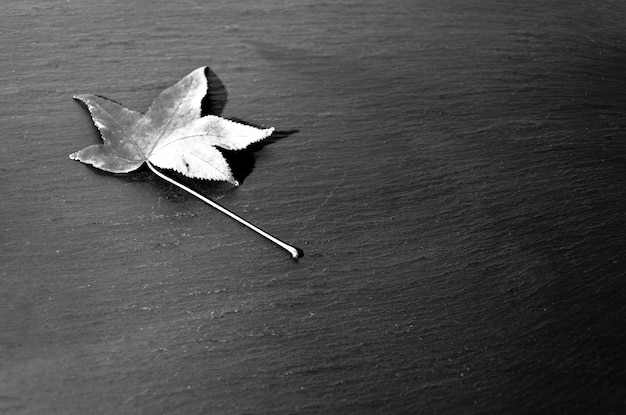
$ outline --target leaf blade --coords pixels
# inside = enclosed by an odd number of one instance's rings
[[[144,114],[131,110],[116,102],[103,97],[87,94],[73,96],[74,98],[86,106],[95,125],[98,129],[103,141],[103,145],[93,145],[71,154],[70,158],[92,165],[106,171],[117,173],[126,173],[137,169],[145,160],[142,150],[135,141],[132,131],[137,131]]]
[[[211,115],[207,115],[190,123],[186,126],[175,133],[178,137],[195,136],[203,136],[208,145],[214,145],[229,150],[241,150],[256,142],[260,141],[268,137],[274,132],[274,128],[262,129],[239,123],[220,117]],[[168,145],[169,140],[165,138],[162,142],[163,146]]]
[[[144,163],[144,160],[129,160],[119,156],[116,152],[110,150],[110,146],[102,145],[92,145],[69,155],[70,159],[79,161],[93,166],[102,170],[114,173],[128,173],[137,169]]]
[[[148,160],[156,166],[175,170],[190,177],[214,180],[224,180],[238,185],[226,160],[216,146],[229,150],[240,150],[271,135],[275,129],[261,129],[222,118],[215,114],[202,115],[203,99],[215,104],[203,109],[221,113],[227,96],[225,88],[217,76],[207,67],[200,67],[187,75],[174,85],[166,89],[158,96],[145,114],[127,109],[121,104],[100,96],[86,94],[73,97],[87,107],[103,141],[102,145],[90,146],[71,154],[70,158],[113,173],[125,173],[135,170]]]
[[[212,146],[207,146],[202,137],[188,137],[188,138],[175,141],[168,146],[152,153],[149,158],[148,161],[157,166],[163,168],[172,169],[188,177],[210,180],[216,180],[227,181],[235,185],[238,185],[226,160],[219,150]]]
[[[200,117],[202,100],[207,95],[208,89],[208,82],[204,72],[207,67],[200,67],[184,77],[174,85],[162,91],[149,108],[145,115],[148,123],[154,126],[158,126],[164,136],[171,132]]]

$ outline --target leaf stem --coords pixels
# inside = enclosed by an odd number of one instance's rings
[[[303,256],[303,251],[298,248],[289,245],[277,238],[259,228],[213,201],[207,198],[169,177],[160,172],[148,161],[146,161],[148,166],[156,175],[174,185],[184,190],[223,213],[266,238],[289,252],[294,260]]]

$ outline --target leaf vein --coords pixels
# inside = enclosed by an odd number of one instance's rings
[[[163,149],[168,146],[176,143],[182,140],[185,140],[190,138],[199,137],[211,137],[215,138],[220,136],[216,134],[193,134],[195,135],[191,135],[180,137],[166,143],[159,147],[155,146],[151,153],[151,154],[155,152],[161,151]],[[207,145],[214,146],[213,144],[209,144]]]
[[[143,153],[138,145],[136,144],[131,135],[129,135],[126,129],[113,115],[113,114],[102,106],[98,104],[99,107],[118,125],[125,135],[141,156],[143,161],[147,160],[146,156]],[[95,119],[92,109],[92,106],[88,104],[89,111],[93,119]],[[104,137],[102,134],[102,130],[100,126],[97,127],[100,132],[104,140]],[[124,160],[126,159],[120,157],[116,157]],[[126,160],[129,161],[136,161],[134,160]]]

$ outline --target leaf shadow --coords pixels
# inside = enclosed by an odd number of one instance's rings
[[[256,164],[257,153],[267,146],[298,132],[297,129],[276,131],[269,137],[260,142],[252,144],[245,149],[236,151],[217,148],[225,157],[235,178],[241,185],[254,169]],[[161,180],[152,173],[144,163],[140,168],[129,174],[125,173],[120,174],[112,173],[98,169],[92,169],[95,174],[106,176],[114,176],[129,182],[140,182],[151,181],[162,191],[167,199],[176,199],[186,200],[189,194]],[[163,172],[177,181],[199,192],[208,197],[221,198],[238,188],[227,182],[190,178],[173,170],[163,170]],[[230,120],[260,128],[256,125],[236,118]]]
[[[223,149],[218,147],[218,149],[224,156],[228,163],[235,178],[240,184],[244,182],[247,177],[251,174],[255,167],[256,163],[256,153],[263,149],[267,145],[272,144],[289,136],[297,132],[297,129],[276,131],[269,137],[260,142],[254,143],[249,146],[245,149],[236,151]],[[253,126],[259,128],[258,126],[239,119],[231,119],[232,120],[244,124]]]
[[[207,93],[201,101],[201,116],[212,115],[221,116],[228,100],[228,93],[225,86],[214,71],[207,66],[204,71],[207,82]]]
[[[294,134],[299,130],[293,130],[275,131],[271,136],[260,142],[252,144],[245,149],[236,151],[217,148],[224,156],[230,166],[234,177],[241,185],[254,169],[256,162],[256,154],[266,146]],[[190,178],[182,174],[172,170],[161,170],[165,173],[177,181],[199,192],[205,196],[219,199],[229,193],[234,191],[238,188],[227,182]],[[158,187],[166,192],[166,198],[171,199],[176,199],[180,197],[186,198],[189,194],[161,180],[152,173],[145,164],[141,168],[136,171],[137,180],[154,180]],[[239,119],[231,119],[231,120],[249,125],[256,126]],[[125,178],[130,179],[130,175],[123,175]]]
[[[243,150],[239,150],[235,151],[218,148],[226,159],[236,180],[241,183],[250,175],[254,168],[256,163],[256,159],[254,153],[259,151],[266,146],[291,135],[299,130],[286,130],[284,131],[276,131],[269,137],[258,143],[254,143]],[[201,116],[210,115],[221,116],[228,100],[228,93],[226,88],[215,72],[208,67],[205,67],[205,76],[207,80],[207,93],[201,102]],[[258,128],[265,128],[238,118],[228,118],[232,121]]]

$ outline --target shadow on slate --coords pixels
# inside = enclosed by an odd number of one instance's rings
[[[252,144],[245,149],[236,151],[223,149],[218,147],[218,150],[223,154],[231,168],[233,175],[240,184],[244,182],[245,178],[251,174],[255,166],[256,159],[254,153],[260,150],[266,146],[289,136],[299,131],[297,130],[285,130],[283,131],[276,131],[269,137],[259,142]],[[259,126],[244,121],[239,119],[231,119],[232,121],[260,128]]]
[[[230,166],[235,178],[239,183],[243,183],[244,179],[251,174],[255,165],[255,158],[254,153],[260,150],[267,145],[289,136],[297,132],[299,130],[287,130],[283,131],[276,131],[269,137],[260,142],[252,144],[245,149],[236,151],[217,148],[223,154]],[[204,70],[208,86],[207,93],[201,103],[201,116],[212,115],[221,116],[228,100],[228,94],[225,86],[214,71],[208,67]],[[258,128],[267,128],[250,123],[238,118],[229,118],[233,121]]]

